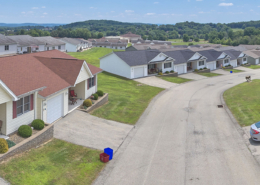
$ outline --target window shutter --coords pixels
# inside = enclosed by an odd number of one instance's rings
[[[33,104],[34,106],[34,96],[35,95],[31,94],[30,99],[30,110],[33,110],[34,109]]]
[[[94,87],[96,84],[96,74],[94,77]]]
[[[87,81],[87,89],[89,89],[90,77]]]
[[[17,108],[16,103],[17,102],[13,101],[13,118],[14,120],[17,116]]]

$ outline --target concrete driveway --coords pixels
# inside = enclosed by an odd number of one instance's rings
[[[190,73],[188,73],[179,75],[179,77],[189,79],[195,80],[199,80],[209,78],[198,74],[196,74],[192,72]]]
[[[11,184],[5,181],[5,180],[0,177],[0,185],[9,185]]]
[[[190,185],[220,185],[225,184],[232,185],[259,184],[260,168],[258,163],[248,148],[242,135],[243,131],[230,117],[225,108],[218,108],[217,105],[223,104],[222,93],[226,90],[245,81],[244,77],[237,74],[232,74],[196,81],[175,87],[167,90],[159,94],[150,104],[136,125],[136,126],[119,149],[114,158],[106,167],[94,184],[99,185],[113,185],[117,184],[132,185]],[[254,78],[260,78],[260,70],[256,70]]]
[[[75,144],[84,146],[96,149],[102,150],[110,146],[115,152],[122,143],[127,135],[133,127],[133,126],[125,124],[99,118],[78,110],[75,110],[64,118],[55,123],[54,130],[54,137],[58,139],[64,140]]]
[[[162,88],[167,89],[173,87],[178,86],[178,84],[172,83],[161,79],[155,76],[151,76],[149,77],[141,78],[137,79],[133,79],[136,81],[140,83],[148,85]]]

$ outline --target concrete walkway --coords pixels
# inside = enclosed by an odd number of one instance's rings
[[[259,185],[260,168],[259,164],[248,148],[241,133],[243,132],[240,126],[233,121],[225,108],[218,108],[218,105],[223,104],[222,95],[224,91],[238,84],[245,82],[244,76],[247,72],[244,72],[204,79],[177,86],[164,91],[154,98],[136,125],[135,129],[131,132],[116,154],[113,160],[109,162],[105,169],[94,183],[96,185],[113,185],[117,184],[132,185],[191,185],[207,185],[211,184],[218,185],[222,184],[235,185],[243,185],[247,184],[254,185]],[[260,79],[260,70],[255,70],[254,78]]]
[[[102,150],[110,146],[115,152],[122,143],[127,135],[133,127],[132,125],[125,124],[99,118],[78,110],[75,110],[69,114],[64,118],[55,123],[54,130],[54,137],[58,139],[64,140],[75,144],[84,146],[96,149]]]
[[[159,87],[161,88],[168,89],[172,87],[178,86],[178,84],[169,82],[161,79],[155,76],[151,76],[149,77],[141,78],[137,79],[133,79],[136,81],[140,83],[145,84],[151,86]]]
[[[9,185],[11,184],[5,181],[5,180],[0,177],[0,185]]]
[[[199,80],[208,78],[208,77],[193,73],[193,72],[189,73],[179,75],[179,77],[189,79],[195,80]]]

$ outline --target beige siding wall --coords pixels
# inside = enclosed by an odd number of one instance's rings
[[[83,65],[79,75],[77,79],[76,84],[77,84],[81,82],[86,80],[91,77],[88,73],[87,70],[84,66],[85,65]]]
[[[17,131],[20,126],[23,125],[27,125],[31,123],[34,119],[34,110],[28,112],[22,115],[17,117],[18,118],[13,119],[13,103],[14,102],[10,101],[6,103],[6,111],[7,115],[6,117],[7,127],[7,131],[6,135],[11,134],[13,132]]]
[[[37,111],[36,118],[38,119],[42,119],[42,99],[41,98],[37,98]]]
[[[6,135],[6,103],[2,103],[4,104],[0,104],[0,119],[3,123],[3,125],[1,129],[2,134]]]
[[[83,81],[79,83],[74,87],[71,87],[70,89],[75,91],[76,94],[77,92],[77,97],[83,99],[85,99],[85,86],[86,82],[84,81]]]
[[[43,110],[42,115],[42,120],[45,122],[47,122],[47,100],[48,100],[52,98],[61,94],[63,94],[64,99],[63,106],[64,104],[64,109],[63,116],[65,116],[68,112],[68,89],[65,90],[60,92],[48,98],[42,102],[43,106],[42,105]]]
[[[9,95],[1,86],[0,88],[0,104],[5,103],[12,100],[11,96],[9,96]]]

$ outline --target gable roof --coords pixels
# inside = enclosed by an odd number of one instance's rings
[[[240,55],[242,52],[240,51],[234,50],[230,49],[232,50],[224,50],[223,52],[230,56],[231,57],[231,61],[232,60],[238,59]]]
[[[169,49],[173,47],[170,45],[159,45],[143,44],[135,44],[131,46],[128,48],[132,48],[136,50],[146,50],[150,49],[154,50],[158,49],[156,50],[165,49]]]
[[[0,58],[0,78],[6,85],[16,96],[20,96],[29,92],[31,92],[37,89],[44,88],[42,91],[38,91],[40,96],[47,97],[59,91],[67,88],[74,85],[79,74],[82,66],[84,62],[83,60],[78,60],[64,53],[57,50],[50,50],[52,51],[47,51],[8,57]],[[91,70],[92,69],[95,75],[98,70],[101,71],[101,69],[91,66],[90,72],[93,74]]]
[[[12,36],[6,36],[9,38],[13,40],[17,43],[18,46],[26,46],[41,45],[45,45],[45,43],[36,39],[33,37],[29,35],[14,35]]]
[[[130,51],[118,52],[114,52],[114,54],[115,54],[124,61],[130,66],[134,66],[143,65],[147,64],[158,55],[161,53],[160,51],[156,50],[139,50],[137,51]]]
[[[45,45],[50,46],[65,45],[66,43],[61,41],[61,40],[55,38],[50,36],[44,36],[42,37],[34,37],[35,39],[41,42],[45,43]]]
[[[194,52],[190,50],[186,49],[187,50],[178,50],[168,51],[164,52],[166,55],[174,59],[175,59],[174,65],[175,64],[179,64],[188,62],[188,61],[191,57],[195,55],[196,52]]]
[[[243,53],[251,57],[257,59],[255,58],[260,58],[260,51],[258,50],[249,50],[247,51],[243,51]]]
[[[220,57],[223,52],[219,51],[217,51],[212,49],[210,50],[206,50],[196,51],[207,58],[206,61],[206,62],[210,62],[215,61]]]
[[[73,38],[69,38],[66,37],[58,39],[64,42],[71,43],[69,44],[76,45],[81,44],[82,41],[78,39]]]
[[[9,38],[4,35],[0,34],[0,45],[12,44],[16,44],[16,42],[10,38]]]

